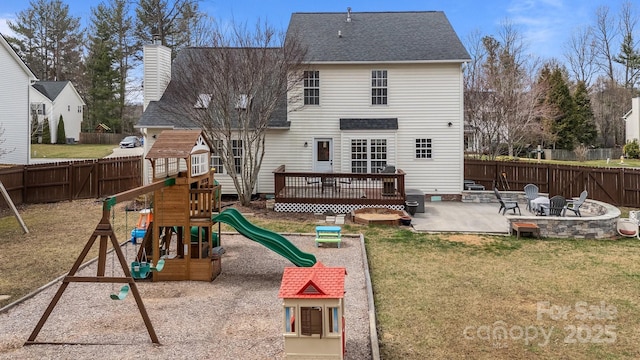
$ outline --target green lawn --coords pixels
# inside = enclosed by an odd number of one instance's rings
[[[570,166],[606,167],[619,168],[625,167],[632,168],[640,167],[640,159],[625,159],[622,161],[618,158],[614,159],[610,159],[608,163],[606,159],[602,160],[576,161],[547,160],[541,160],[540,163],[543,164],[556,164]],[[530,162],[537,163],[537,159],[527,158],[519,158],[514,161]],[[503,160],[507,161],[514,160],[506,157],[503,157],[497,160]],[[475,158],[470,157],[471,160]]]
[[[102,158],[112,153],[113,148],[115,148],[119,145],[109,144],[74,144],[70,145],[66,144],[31,144],[31,158],[65,158],[88,159]]]
[[[640,242],[633,240],[516,239],[512,236],[416,233],[393,227],[380,227],[345,224],[344,233],[364,233],[373,288],[381,356],[385,359],[633,359],[640,358],[640,301]],[[12,295],[10,299],[0,301],[0,307],[44,284],[68,270],[100,217],[100,204],[93,201],[30,205],[20,212],[30,229],[29,235],[23,235],[13,216],[0,218],[0,265],[0,294]],[[256,225],[280,232],[313,232],[314,221],[277,221],[251,218]],[[119,210],[114,223],[117,232],[128,232],[124,211]],[[67,223],[77,224],[71,230]]]

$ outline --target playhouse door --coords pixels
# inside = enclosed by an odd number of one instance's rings
[[[328,138],[318,138],[314,140],[314,172],[333,172],[333,144],[332,139]]]

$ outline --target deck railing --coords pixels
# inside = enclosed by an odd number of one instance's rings
[[[281,165],[274,171],[275,203],[343,204],[382,205],[403,205],[405,200],[405,174],[402,170],[398,170],[394,173],[345,173],[285,172],[285,165]]]

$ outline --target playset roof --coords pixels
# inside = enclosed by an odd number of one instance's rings
[[[325,267],[321,262],[317,262],[313,267],[285,267],[278,298],[343,298],[346,272],[346,268],[342,267]]]
[[[202,130],[166,130],[160,133],[145,158],[150,159],[175,158],[184,159],[188,158],[193,148],[198,145],[198,141],[203,141],[211,148],[210,144],[204,138]]]

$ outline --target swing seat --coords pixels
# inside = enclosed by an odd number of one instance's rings
[[[129,291],[129,287],[128,285],[124,285],[120,290],[119,294],[111,294],[110,297],[113,300],[124,300],[126,297]]]
[[[150,263],[146,262],[139,262],[135,261],[131,263],[131,273],[133,278],[136,279],[146,279],[151,271],[151,267]]]
[[[163,267],[164,267],[165,261],[164,259],[160,259],[157,264],[158,265],[152,266],[151,265],[150,270],[153,271],[162,271]]]

